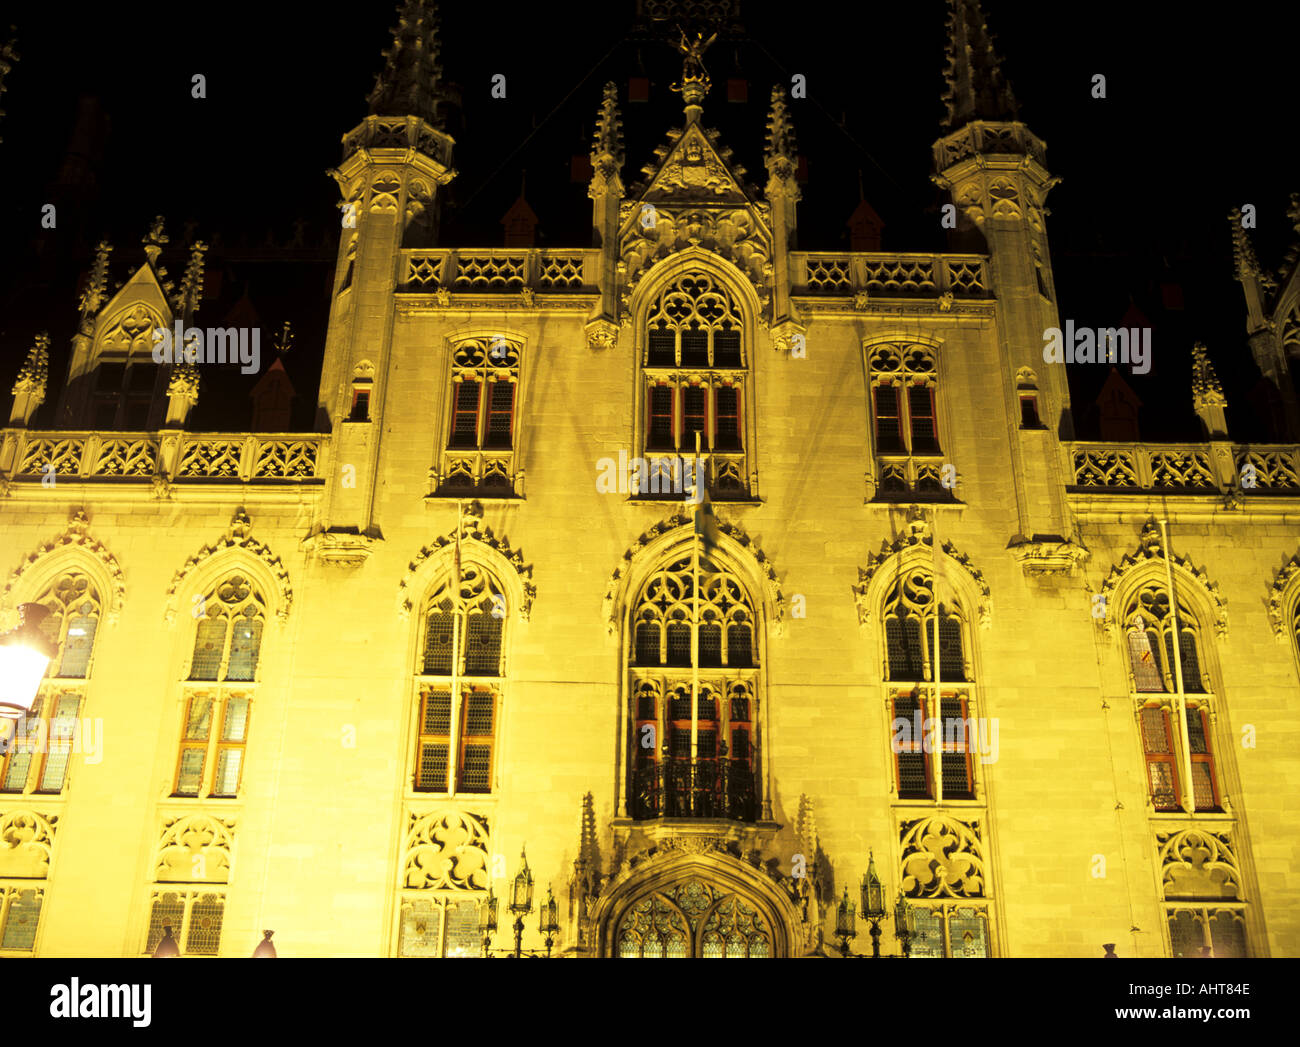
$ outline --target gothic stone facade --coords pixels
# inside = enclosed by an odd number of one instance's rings
[[[901,889],[917,910],[916,955],[1064,956],[1214,954],[1287,955],[1300,949],[1297,672],[1300,595],[1300,449],[1290,446],[1077,444],[1059,424],[1070,406],[1062,366],[1042,363],[1043,330],[1059,325],[1041,207],[1050,184],[1041,143],[1017,121],[963,123],[936,145],[936,170],[989,250],[973,255],[793,252],[796,190],[784,101],[773,99],[763,192],[748,186],[693,104],[639,187],[623,188],[614,95],[602,106],[591,191],[599,248],[499,250],[403,246],[435,227],[438,188],[451,177],[451,141],[423,117],[373,114],[345,139],[342,231],[316,433],[96,432],[77,382],[107,363],[129,363],[193,304],[161,287],[150,259],[111,301],[93,283],[57,433],[24,427],[45,386],[39,346],[20,381],[0,452],[5,624],[27,600],[50,605],[61,650],[0,781],[0,880],[5,954],[141,956],[170,922],[185,953],[244,955],[270,926],[285,956],[477,955],[479,907],[490,884],[505,899],[524,847],[541,899],[554,887],[563,955],[833,955],[834,907],[874,860],[890,902]],[[692,454],[698,430],[719,533],[695,592],[693,507],[681,493],[628,490],[625,461]],[[167,419],[180,423],[195,392],[180,366],[168,387]],[[928,719],[974,725],[932,745]],[[932,668],[936,591],[940,611],[938,685]],[[691,702],[691,644],[699,644],[698,695]],[[531,916],[523,946],[542,947]]]

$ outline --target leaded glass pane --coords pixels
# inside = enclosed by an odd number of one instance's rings
[[[444,742],[438,743],[422,743],[419,764],[417,775],[416,790],[444,792],[447,788],[448,744]]]
[[[899,797],[913,799],[929,797],[929,790],[926,778],[925,755],[920,752],[904,752],[897,755],[899,782]]]
[[[719,667],[722,663],[721,641],[722,637],[721,625],[714,623],[703,623],[699,629],[699,664],[703,667]]]
[[[1187,730],[1190,748],[1190,752],[1195,755],[1201,755],[1208,754],[1208,748],[1205,734],[1202,710],[1191,707],[1187,712]]]
[[[967,907],[953,910],[949,918],[949,933],[953,958],[984,958],[989,956],[985,916],[984,911]]]
[[[216,681],[224,649],[227,624],[224,618],[215,616],[202,619],[198,623],[191,667],[190,679]]]
[[[424,695],[424,717],[421,733],[428,735],[447,735],[450,731],[451,696],[448,690],[426,691]]]
[[[446,913],[446,942],[444,955],[449,958],[477,957],[481,951],[479,938],[480,902],[467,900],[448,903]]]
[[[35,889],[14,890],[10,897],[0,948],[7,949],[29,951],[33,949],[43,898],[41,892]]]
[[[241,615],[234,620],[232,631],[231,650],[226,679],[232,681],[250,681],[254,679],[259,656],[263,625],[261,620]]]
[[[227,701],[221,740],[228,742],[242,742],[246,740],[246,732],[248,717],[249,699],[241,696],[231,696]]]
[[[200,789],[205,761],[205,749],[197,747],[187,747],[182,749],[180,757],[180,765],[176,791],[178,795],[196,796]]]
[[[727,635],[728,652],[727,657],[728,665],[734,667],[748,668],[754,664],[753,658],[750,626],[743,624],[733,624],[728,626]]]
[[[179,938],[183,920],[184,904],[180,894],[173,892],[167,892],[154,898],[151,909],[149,927],[145,949],[149,953],[153,952],[162,938],[165,926],[170,926],[174,938]]]
[[[63,787],[71,753],[80,701],[79,696],[63,696],[58,699],[50,726],[48,750],[41,776],[39,792],[59,792]]]
[[[924,906],[917,906],[913,908],[914,916],[914,935],[911,941],[910,955],[915,958],[943,958],[945,954],[942,915],[935,910]]]
[[[636,626],[636,665],[651,666],[659,665],[661,661],[660,648],[660,633],[659,626],[654,623],[641,622]]]
[[[492,736],[493,731],[493,719],[495,700],[495,695],[489,691],[475,690],[468,693],[466,697],[464,724],[464,735],[472,737]]]
[[[720,935],[716,932],[709,932],[705,934],[702,944],[702,958],[724,958],[724,944]]]
[[[486,613],[473,613],[468,616],[466,655],[466,674],[472,676],[497,676],[500,672],[502,630],[503,620]]]
[[[677,666],[685,666],[691,663],[691,630],[689,624],[673,623],[668,625],[667,631],[668,649],[668,665]]]
[[[429,899],[414,899],[403,902],[401,909],[401,921],[399,933],[399,957],[439,957],[442,910]]]
[[[948,616],[941,619],[939,629],[940,659],[941,679],[951,681],[965,681],[965,665],[963,657],[961,624],[957,619]],[[932,653],[933,644],[932,639],[929,646]]]
[[[453,626],[452,615],[443,609],[435,609],[428,615],[427,622],[423,667],[423,675],[451,675],[451,665]]]
[[[890,679],[894,681],[920,681],[924,673],[921,656],[920,622],[914,618],[901,619],[889,616],[886,620],[886,639],[889,662]]]
[[[185,952],[191,955],[207,955],[214,956],[218,953],[224,905],[224,901],[219,895],[205,894],[196,898],[192,905],[188,933],[186,939]]]
[[[491,782],[491,754],[492,748],[490,744],[467,744],[464,748],[464,758],[460,786],[460,792],[485,793],[490,792]]]
[[[1209,927],[1214,958],[1243,958],[1247,957],[1244,924],[1239,911],[1222,909],[1210,912]]]
[[[1152,634],[1134,629],[1127,634],[1131,666],[1137,692],[1163,692],[1165,689],[1160,667],[1157,663],[1151,641]]]
[[[648,338],[648,365],[670,367],[675,365],[675,348],[676,334],[675,330],[650,330]]]
[[[737,368],[742,367],[740,335],[738,331],[730,330],[718,330],[713,333],[714,347],[714,366],[718,368]]]
[[[1217,806],[1215,801],[1210,764],[1204,761],[1197,761],[1192,763],[1192,772],[1193,790],[1195,809],[1199,811],[1214,810]]]
[[[1153,804],[1158,810],[1174,810],[1177,806],[1171,767],[1167,762],[1153,762],[1148,762],[1148,775]]]
[[[17,749],[11,755],[6,769],[2,788],[3,792],[22,792],[25,787],[33,753],[29,750]]]
[[[709,364],[707,358],[708,346],[708,331],[685,329],[681,331],[681,362],[683,366],[694,367],[705,367]]]
[[[1195,635],[1187,630],[1182,630],[1178,638],[1181,661],[1184,692],[1189,693],[1205,693],[1200,671]],[[1169,660],[1168,664],[1172,666],[1174,661],[1174,640],[1172,632],[1166,631],[1165,636],[1165,648]]]
[[[213,796],[230,797],[236,796],[243,753],[242,749],[224,748],[219,753],[217,772],[213,788]]]
[[[1173,956],[1177,958],[1200,958],[1202,949],[1205,944],[1205,939],[1200,919],[1188,909],[1169,914],[1169,927]]]
[[[1146,708],[1141,711],[1141,720],[1144,749],[1149,754],[1167,754],[1171,752],[1169,737],[1164,712],[1158,708]]]
[[[89,615],[77,615],[70,618],[67,636],[65,640],[59,672],[60,677],[81,679],[85,678],[97,628],[97,618]]]

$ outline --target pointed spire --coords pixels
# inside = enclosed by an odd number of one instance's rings
[[[11,34],[9,41],[0,48],[0,97],[6,92],[5,79],[8,73],[12,71],[13,64],[19,60],[20,56],[15,48],[17,38]],[[16,27],[10,25],[10,34],[15,33]],[[5,117],[5,111],[0,108],[0,118]]]
[[[35,393],[39,401],[44,399],[48,377],[49,363],[49,350],[50,339],[47,331],[36,336],[33,346],[29,351],[12,390],[15,395],[22,393]]]
[[[1242,223],[1241,209],[1235,208],[1229,213],[1229,219],[1233,242],[1234,266],[1238,280],[1245,281],[1253,277],[1258,279],[1268,290],[1272,290],[1272,279],[1260,264],[1246,230]]]
[[[398,17],[398,25],[393,31],[393,45],[384,53],[385,64],[368,99],[371,116],[417,116],[432,126],[438,126],[438,112],[442,97],[438,11],[436,3],[431,0],[405,0]]]
[[[793,172],[796,159],[795,132],[786,101],[785,89],[780,84],[772,86],[771,103],[767,120],[765,164],[770,172],[780,177],[789,177]]]
[[[1018,119],[1018,108],[1009,83],[1005,78],[978,0],[949,0],[948,39],[946,47],[947,67],[945,73],[946,89],[943,96],[947,109],[944,131],[954,131],[972,120],[1006,121]]]
[[[1203,343],[1196,343],[1193,348],[1193,369],[1192,384],[1194,405],[1199,412],[1204,407],[1226,406],[1226,400],[1220,382],[1209,358],[1206,347]]]
[[[604,85],[603,98],[597,119],[591,156],[593,168],[600,169],[611,164],[615,172],[622,167],[625,159],[621,117],[618,105],[618,93],[616,84],[610,80]]]

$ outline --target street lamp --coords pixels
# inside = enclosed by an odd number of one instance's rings
[[[557,904],[554,900],[550,884],[548,887],[548,894],[546,903],[540,908],[539,931],[544,936],[547,953],[547,958],[551,958],[551,951],[554,941],[559,929]]]
[[[0,717],[15,721],[26,715],[33,705],[42,679],[50,662],[57,654],[57,647],[41,629],[41,624],[51,615],[49,609],[39,603],[25,603],[19,606],[19,625],[0,636]]]
[[[172,928],[170,924],[164,924],[162,937],[152,955],[153,958],[179,958],[181,954],[177,943],[172,933]]]
[[[533,893],[534,883],[532,875],[527,864],[525,847],[521,852],[521,866],[513,882],[509,909],[516,917],[514,925],[515,937],[515,958],[520,958],[522,950],[522,938],[524,927],[524,918],[533,911]]]
[[[252,958],[277,958],[277,951],[271,939],[274,933],[274,930],[263,930],[264,939],[258,943],[252,955]]]
[[[913,908],[909,905],[900,889],[894,913],[895,933],[900,941],[904,958],[910,958],[911,941],[915,934],[915,913]]]
[[[879,942],[880,932],[879,924],[886,916],[883,884],[875,869],[873,852],[869,852],[869,867],[861,882],[861,916],[870,922],[870,933],[872,941],[872,958],[880,958]]]
[[[855,912],[853,904],[849,899],[847,888],[845,886],[843,897],[837,908],[835,936],[839,939],[839,945],[841,953],[844,958],[849,958],[851,954],[847,943],[856,937]]]

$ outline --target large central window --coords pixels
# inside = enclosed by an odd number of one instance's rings
[[[753,821],[757,814],[756,788],[758,700],[758,664],[753,604],[741,582],[732,574],[699,570],[698,600],[690,555],[679,554],[646,581],[634,610],[629,654],[630,672],[629,806],[633,818],[678,817],[719,818]]]
[[[649,310],[643,359],[643,406],[642,444],[646,458],[680,455],[689,459],[695,453],[697,433],[709,484],[719,498],[744,498],[750,494],[746,431],[746,384],[748,377],[742,317],[735,298],[715,277],[699,272],[681,277],[661,292]]]

